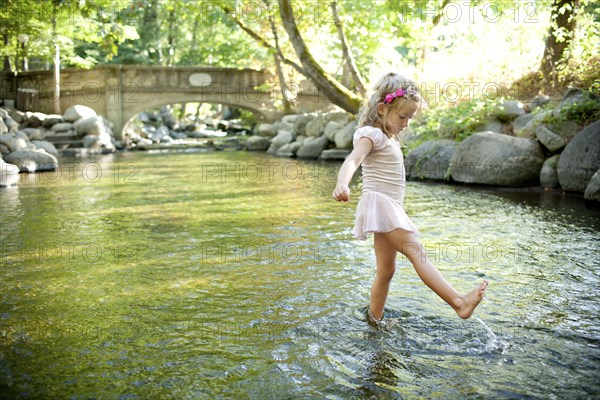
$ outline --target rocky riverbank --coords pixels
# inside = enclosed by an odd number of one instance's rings
[[[59,150],[68,151],[72,145],[89,150],[82,154],[112,152],[118,149],[147,150],[199,147],[213,150],[238,149],[262,151],[281,157],[295,157],[303,159],[344,160],[352,149],[352,139],[357,126],[354,116],[345,112],[310,113],[286,115],[272,123],[264,123],[252,128],[229,122],[182,124],[169,112],[141,113],[126,131],[127,146],[114,140],[110,122],[87,107],[74,105],[61,116],[0,109],[0,186],[16,185],[18,172],[32,172],[57,169]],[[435,139],[411,146],[422,139],[409,132],[404,138],[410,150],[405,149],[405,163],[407,178],[508,187],[523,187],[540,186],[544,188],[583,193],[586,199],[600,201],[600,120],[585,125],[577,118],[578,107],[591,103],[600,110],[600,98],[587,92],[572,88],[557,105],[551,106],[548,98],[539,98],[527,104],[507,100],[491,115],[480,130],[460,142],[448,139]]]
[[[584,193],[585,199],[600,200],[600,120],[584,127],[578,119],[570,119],[566,110],[572,110],[586,102],[600,102],[598,97],[574,88],[568,92],[557,106],[551,107],[547,98],[539,98],[528,104],[512,101],[505,101],[488,120],[480,130],[461,142],[447,139],[428,140],[406,153],[404,162],[408,179],[424,179],[508,187],[540,186],[544,188]],[[343,160],[352,150],[352,137],[357,125],[350,114],[335,112],[323,114],[287,115],[274,123],[259,125],[256,134],[247,140],[245,149],[264,151],[278,156],[332,160]],[[409,143],[419,139],[409,133],[404,140]]]
[[[97,115],[93,109],[85,106],[76,105],[66,110],[63,115],[51,114],[46,114],[38,112],[22,112],[18,110],[0,108],[0,187],[16,185],[18,172],[30,172],[51,171],[58,168],[59,149],[85,149],[77,153],[82,155],[114,152],[118,148],[122,148],[121,144],[114,139],[112,128],[112,123],[102,116]]]

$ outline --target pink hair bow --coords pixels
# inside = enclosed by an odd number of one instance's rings
[[[405,93],[402,88],[401,88],[396,91],[392,93],[386,95],[384,99],[384,103],[391,104],[392,101],[397,97],[402,97],[406,94]]]

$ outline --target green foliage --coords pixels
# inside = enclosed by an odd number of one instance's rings
[[[583,101],[574,103],[565,107],[561,108],[559,113],[550,113],[543,118],[542,122],[548,125],[552,125],[558,123],[566,121],[575,121],[582,126],[586,126],[600,119],[600,99],[591,97],[594,96],[590,94],[590,99]]]
[[[496,111],[502,100],[488,101],[479,99],[472,101],[465,101],[460,103],[453,107],[447,108],[438,107],[427,110],[427,114],[421,122],[415,122],[412,129],[417,135],[421,136],[423,140],[438,139],[452,139],[460,142],[479,130]]]

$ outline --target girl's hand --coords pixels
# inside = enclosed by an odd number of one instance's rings
[[[333,198],[338,201],[348,202],[350,194],[350,190],[348,186],[344,184],[338,184],[335,189],[333,193]]]

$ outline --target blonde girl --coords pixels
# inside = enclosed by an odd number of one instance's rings
[[[405,192],[405,174],[400,143],[397,135],[406,130],[411,120],[423,105],[424,101],[415,82],[395,73],[387,73],[377,82],[367,104],[361,109],[358,126],[353,138],[353,150],[339,169],[337,185],[333,193],[334,200],[347,202],[350,196],[349,183],[356,170],[362,163],[363,191],[357,207],[355,225],[353,231],[355,237],[362,240],[366,239],[368,233],[373,233],[377,268],[372,287],[368,314],[371,321],[376,323],[382,320],[391,280],[395,272],[397,251],[401,253],[410,261],[423,282],[455,310],[460,318],[469,318],[482,299],[488,283],[485,279],[479,286],[466,294],[459,293],[449,284],[427,258],[422,245],[417,238],[419,231],[404,211],[403,204]]]

